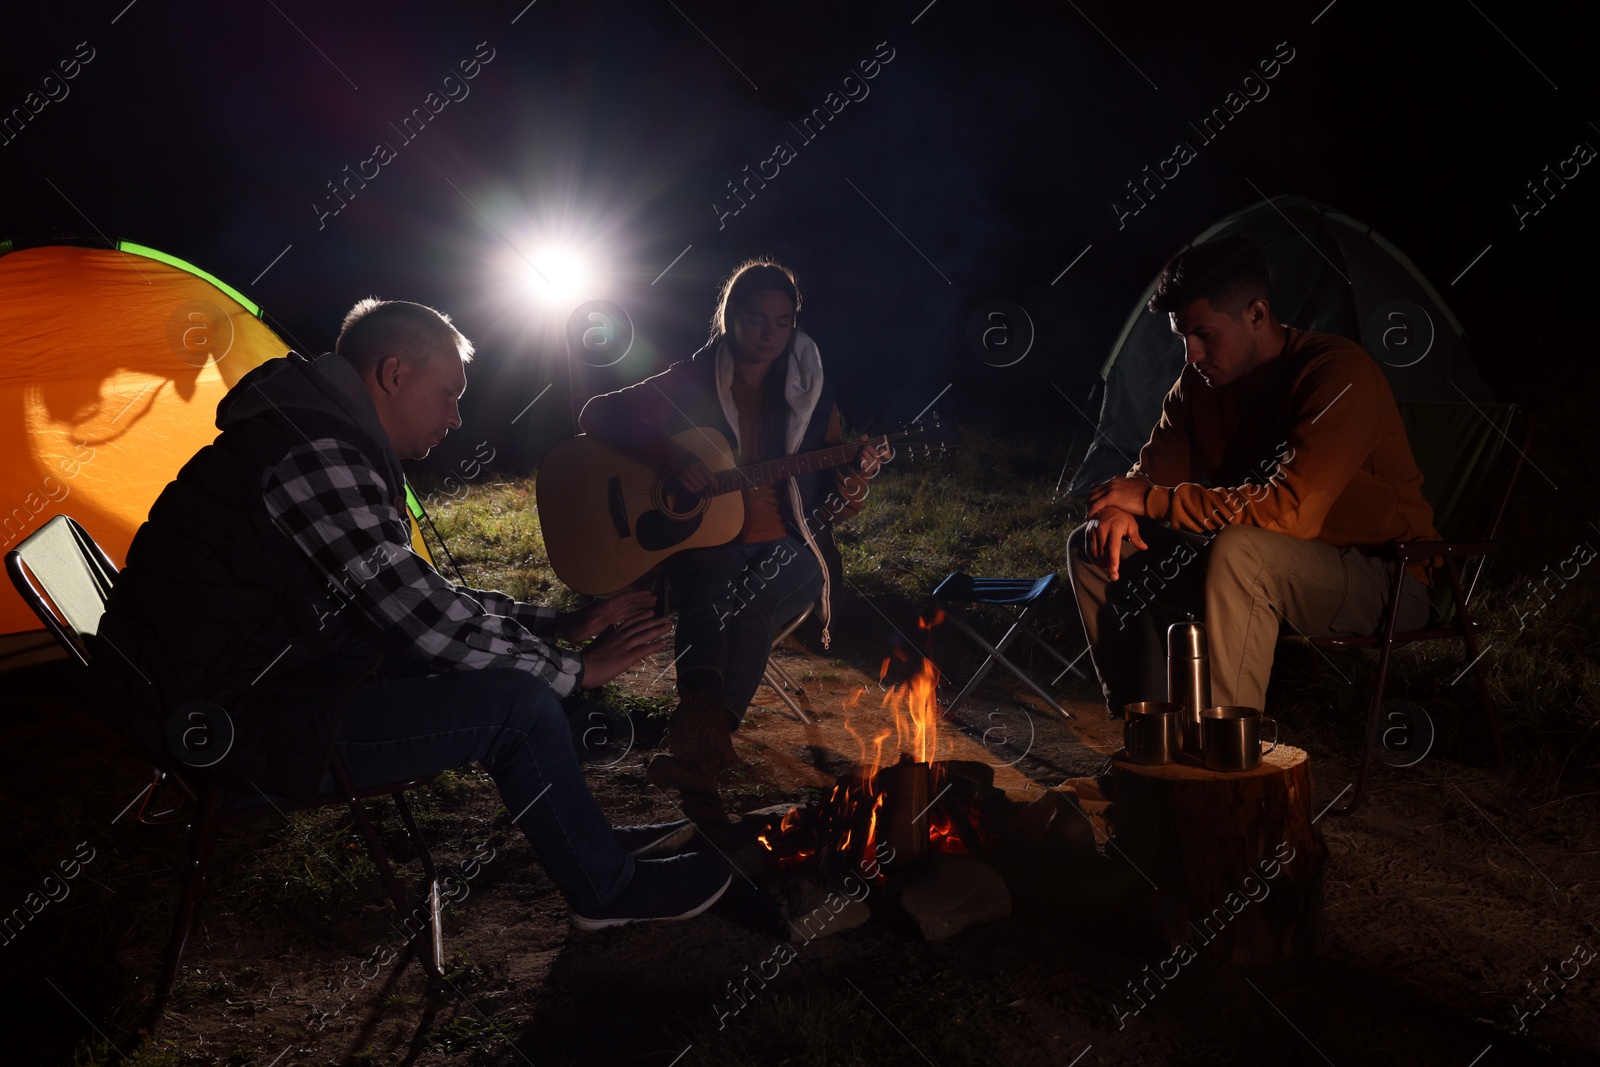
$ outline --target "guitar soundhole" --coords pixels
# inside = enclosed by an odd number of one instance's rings
[[[694,518],[702,514],[709,506],[710,498],[704,495],[683,493],[669,486],[664,482],[658,480],[653,489],[653,503],[656,509],[672,520],[681,521]]]
[[[710,497],[677,493],[658,480],[652,488],[652,508],[639,516],[635,529],[637,544],[646,551],[663,551],[675,548],[695,534],[701,524],[701,517],[710,505]]]

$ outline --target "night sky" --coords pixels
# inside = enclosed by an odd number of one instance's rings
[[[525,465],[572,429],[573,404],[685,358],[703,341],[717,283],[743,257],[772,253],[796,269],[806,300],[799,321],[818,342],[850,423],[892,427],[950,388],[938,407],[981,425],[1038,427],[1061,457],[1088,424],[1062,397],[1082,401],[1141,290],[1171,254],[1214,221],[1267,195],[1301,193],[1369,223],[1413,258],[1465,324],[1476,362],[1497,396],[1536,405],[1594,379],[1585,337],[1596,279],[1593,244],[1600,182],[1580,145],[1600,146],[1590,38],[1569,16],[1502,0],[1422,5],[1320,0],[1280,5],[988,4],[943,0],[877,4],[627,3],[311,4],[295,0],[209,5],[119,1],[35,6],[4,15],[0,107],[13,118],[0,143],[0,238],[127,238],[185,258],[247,292],[294,348],[327,350],[348,305],[367,294],[421,301],[448,311],[479,348],[464,406],[467,423],[428,464],[436,469],[485,440]],[[637,331],[626,359],[602,369],[568,355],[565,306],[540,305],[527,293],[528,259],[554,240],[580,248],[597,264],[595,280],[577,297],[614,300]],[[969,316],[992,299],[1024,307],[1037,333],[1026,359],[1001,369],[979,360],[966,341]],[[1128,213],[1127,188],[1184,141],[1196,152],[1138,213]],[[1221,134],[1205,144],[1189,125],[1233,94],[1245,104]]]

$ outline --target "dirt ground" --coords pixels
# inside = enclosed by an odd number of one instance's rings
[[[65,664],[27,671],[9,730],[15,768],[4,797],[15,830],[6,886],[15,903],[60,862],[40,841],[87,842],[75,894],[48,908],[3,947],[12,1063],[134,1062],[184,1064],[795,1064],[1413,1064],[1600,1063],[1600,967],[1594,895],[1600,876],[1595,794],[1532,796],[1508,776],[1431,757],[1408,769],[1379,768],[1368,804],[1353,817],[1319,819],[1328,847],[1325,942],[1317,957],[1253,971],[1196,959],[1134,1011],[1125,984],[1170,954],[1148,913],[1119,893],[1114,852],[1060,901],[1019,900],[1012,915],[930,943],[887,921],[800,943],[775,977],[741,1002],[726,987],[772,960],[784,936],[765,894],[740,877],[713,911],[695,922],[577,933],[481,771],[450,776],[421,807],[437,860],[461,873],[471,892],[447,913],[448,980],[431,991],[363,870],[354,836],[287,825],[230,833],[172,1005],[152,1031],[140,1018],[175,900],[182,845],[175,836],[146,835],[112,816],[143,787],[137,763],[86,715]],[[857,760],[842,708],[855,699],[857,724],[882,715],[877,678],[797,646],[780,654],[819,721],[802,727],[763,689],[735,743],[750,765],[729,793],[738,810],[802,802]],[[1100,769],[1121,738],[1087,683],[1064,686],[1071,723],[995,681],[944,730],[941,752],[995,764],[998,784],[1023,797]],[[616,823],[672,819],[672,798],[646,785],[642,769],[660,722],[640,714],[587,764],[593,790]],[[1310,751],[1320,809],[1354,776],[1355,726],[1285,724],[1285,739]],[[621,680],[636,695],[668,692],[666,657]],[[304,838],[302,869],[260,866],[263,847],[291,850]]]

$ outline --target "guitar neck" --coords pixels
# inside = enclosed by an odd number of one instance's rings
[[[776,484],[802,473],[809,473],[837,467],[857,456],[864,445],[881,445],[907,437],[909,433],[895,433],[876,436],[865,442],[857,442],[755,463],[718,472],[714,475],[715,481],[714,496],[760,485]]]

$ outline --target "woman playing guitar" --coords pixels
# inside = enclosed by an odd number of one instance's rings
[[[647,768],[648,781],[681,791],[685,813],[698,820],[727,822],[717,795],[716,774],[739,763],[730,740],[761,681],[774,633],[810,605],[817,602],[826,644],[832,596],[843,579],[830,525],[855,513],[887,452],[865,444],[853,464],[794,476],[777,484],[744,487],[745,524],[737,539],[723,546],[685,549],[667,560],[666,578],[679,606],[676,646],[678,704],[669,723],[668,754],[658,755]],[[580,429],[658,471],[673,491],[688,500],[712,490],[715,479],[706,464],[670,436],[698,428],[715,429],[736,445],[740,465],[840,445],[840,417],[814,341],[794,325],[801,300],[791,270],[768,259],[741,264],[723,284],[709,342],[691,358],[633,386],[591,399],[580,414]]]

